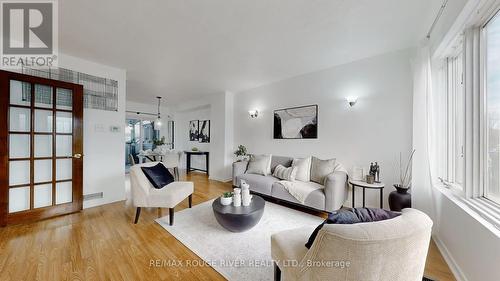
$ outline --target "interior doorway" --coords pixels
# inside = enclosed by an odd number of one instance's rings
[[[168,149],[174,149],[174,121],[169,120],[160,127],[158,125],[155,129],[155,120],[142,119],[136,118],[126,118],[125,135],[125,152],[126,156],[125,162],[126,172],[128,173],[130,167],[135,163],[139,163],[139,159],[138,154],[142,151],[146,151],[150,150],[153,151],[160,145],[164,146]]]

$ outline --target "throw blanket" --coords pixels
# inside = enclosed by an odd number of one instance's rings
[[[318,189],[320,189],[324,188],[324,186],[317,184],[311,184],[311,182],[293,181],[284,181],[279,181],[279,183],[295,198],[302,204],[304,204],[306,199],[310,193]]]
[[[324,188],[324,186],[315,183],[298,181],[287,181],[283,180],[278,182],[295,198],[302,204],[304,204],[306,199],[310,193],[316,190]],[[335,167],[334,172],[339,171],[347,173],[347,171],[342,165],[337,163]],[[348,186],[348,181],[346,181],[346,186]]]

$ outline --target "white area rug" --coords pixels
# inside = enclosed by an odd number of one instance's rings
[[[271,257],[271,235],[284,230],[307,226],[316,227],[324,220],[318,217],[269,202],[266,202],[264,213],[262,219],[254,228],[242,233],[233,233],[220,226],[213,215],[212,200],[175,213],[175,219],[173,227],[168,225],[168,216],[160,218],[156,220],[159,224],[197,255],[211,266],[228,280],[273,280],[273,265]],[[306,237],[304,243],[308,242]]]

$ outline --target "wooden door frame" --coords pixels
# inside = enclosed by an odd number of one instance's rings
[[[73,113],[73,153],[79,153],[83,155],[83,86],[76,84],[6,71],[0,70],[0,226],[25,222],[34,221],[56,216],[80,211],[83,207],[83,157],[79,159],[73,158],[72,181],[73,185],[72,192],[72,202],[62,204],[16,212],[11,214],[8,210],[9,201],[9,132],[10,80],[16,80],[33,84],[52,85],[53,92],[53,96],[56,97],[56,88],[64,88],[72,90],[73,96],[73,104],[71,112]],[[55,168],[53,164],[53,170],[52,181],[53,187],[52,200],[55,205],[55,191],[56,176],[54,172]],[[52,142],[55,143],[56,139],[55,117],[53,120]],[[30,179],[30,202],[34,201],[33,194],[34,186]],[[34,86],[32,90],[31,104],[30,109],[34,109]],[[55,114],[57,100],[54,97],[53,101],[53,108],[44,110],[52,110]],[[34,161],[33,153],[31,152],[30,161]],[[33,140],[30,143],[33,152]],[[32,123],[35,116],[31,116]],[[53,148],[53,155],[55,155],[54,146]]]

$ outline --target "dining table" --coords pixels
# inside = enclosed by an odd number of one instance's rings
[[[145,163],[147,159],[148,160],[152,162],[161,161],[166,154],[167,153],[153,152],[155,151],[150,151],[148,152],[140,152],[137,156],[139,160],[139,163]]]

